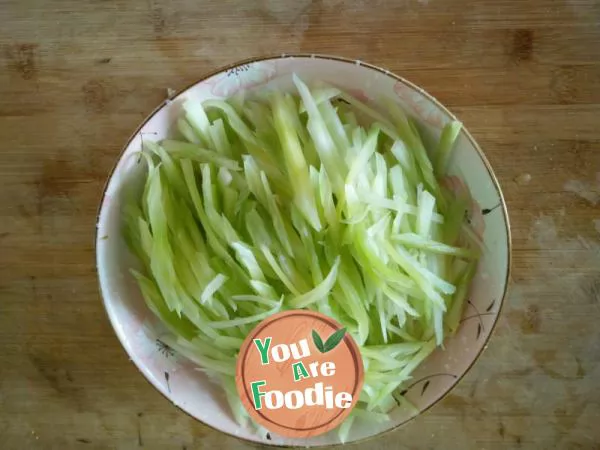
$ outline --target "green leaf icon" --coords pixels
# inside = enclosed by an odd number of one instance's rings
[[[326,353],[334,349],[342,340],[346,332],[346,328],[342,328],[342,329],[336,331],[328,338],[323,347],[323,352],[321,353]]]
[[[322,339],[316,330],[312,330],[312,335],[313,341],[318,350],[322,353],[326,353],[334,349],[342,340],[346,332],[346,327],[336,331],[323,343]]]
[[[313,341],[318,350],[322,353],[324,353],[324,347],[323,342],[320,336],[316,331],[317,330],[312,330],[312,335]]]

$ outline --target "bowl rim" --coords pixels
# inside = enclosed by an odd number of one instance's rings
[[[403,77],[381,67],[360,60],[339,56],[306,52],[298,52],[267,55],[247,58],[217,68],[209,72],[204,73],[201,77],[181,88],[151,111],[129,137],[119,153],[108,174],[102,189],[102,194],[97,208],[94,241],[95,266],[97,277],[97,282],[105,313],[125,353],[130,356],[108,310],[106,297],[103,290],[98,265],[98,245],[101,238],[98,226],[108,187],[118,166],[126,150],[147,123],[161,110],[166,106],[169,99],[177,97],[198,84],[214,76],[234,68],[253,63],[266,61],[299,58],[306,58],[318,60],[331,60],[354,65],[359,65],[376,71],[406,85],[427,98],[432,102],[453,120],[459,120],[454,114],[433,96],[423,89]],[[473,146],[483,163],[499,197],[505,224],[505,231],[507,238],[507,265],[503,292],[500,300],[498,312],[493,321],[490,332],[484,341],[480,350],[453,385],[428,406],[417,414],[384,431],[377,434],[352,441],[346,444],[361,444],[391,433],[429,411],[451,393],[470,371],[486,349],[499,321],[509,289],[512,263],[512,248],[511,227],[505,199],[499,182],[488,159],[479,145],[464,125],[462,131]],[[179,405],[173,403],[170,398],[153,384],[145,375],[141,367],[135,359],[129,358],[147,382],[167,400],[188,416],[217,432],[222,433],[243,442],[268,448],[302,448],[307,447],[302,445],[272,444],[251,440],[217,428],[192,415]],[[309,448],[321,449],[344,445],[340,443],[335,444],[322,444],[313,446]]]

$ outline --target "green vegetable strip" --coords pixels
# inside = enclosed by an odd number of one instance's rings
[[[137,280],[146,303],[153,312],[159,317],[173,330],[175,334],[179,335],[188,340],[192,339],[198,332],[192,323],[185,317],[181,318],[167,307],[154,282],[133,269],[132,273]]]
[[[197,134],[203,144],[211,148],[213,144],[209,129],[210,127],[210,123],[203,106],[196,102],[188,101],[183,106],[186,113],[186,117],[187,121]]]
[[[451,123],[445,125],[442,131],[438,147],[435,153],[435,172],[437,176],[443,176],[446,172],[452,148],[462,128],[462,123],[453,120]]]
[[[328,174],[334,188],[335,192],[342,192],[343,179],[342,174],[345,169],[345,164],[339,156],[338,151],[332,138],[325,124],[321,114],[308,88],[299,78],[294,75],[294,82],[297,88],[308,113],[309,118],[307,128],[311,137],[315,143],[315,147]]]
[[[458,327],[462,313],[465,300],[468,294],[470,284],[475,274],[477,266],[475,263],[470,263],[466,268],[457,283],[459,287],[454,295],[452,299],[452,305],[446,319],[447,325],[451,332],[451,333],[455,333]]]
[[[216,329],[238,327],[241,325],[258,322],[274,314],[280,310],[280,305],[277,306],[268,311],[248,317],[225,321],[214,321],[209,324],[210,327]]]
[[[228,139],[224,125],[223,119],[218,119],[209,127],[209,133],[214,144],[215,150],[220,154],[227,156],[232,156],[231,146]]]
[[[313,228],[318,231],[321,229],[321,225],[316,207],[313,189],[309,181],[309,174],[307,164],[303,154],[298,136],[292,125],[294,121],[292,118],[293,110],[288,109],[281,95],[275,94],[273,104],[275,128],[279,137],[288,175],[294,192],[295,201],[296,205]]]
[[[217,274],[215,278],[208,283],[205,288],[201,295],[201,303],[205,304],[223,285],[227,281],[227,277],[221,274]]]
[[[190,124],[184,117],[178,118],[177,125],[178,129],[181,134],[187,141],[191,143],[198,144],[202,143],[202,139]]]
[[[205,163],[212,163],[220,167],[226,168],[230,170],[237,171],[241,169],[238,162],[221,155],[213,151],[209,150],[188,142],[183,142],[171,140],[166,140],[161,143],[161,145],[172,157],[176,157],[179,159],[186,158]]]
[[[340,90],[334,87],[328,86],[324,86],[324,87],[312,89],[312,93],[316,104],[319,106],[324,103],[331,106],[329,101],[336,98],[341,94]],[[302,113],[306,112],[306,109],[303,103],[300,104],[299,112]]]
[[[303,308],[311,304],[326,298],[336,281],[340,262],[338,257],[326,278],[318,285],[313,289],[305,294],[299,295],[292,299],[288,302],[291,307],[298,309]]]
[[[321,114],[330,133],[337,147],[343,155],[343,152],[350,147],[350,142],[347,134],[342,122],[337,114],[335,109],[330,102],[323,102],[318,105],[318,109]]]
[[[297,288],[296,288],[292,282],[284,272],[279,265],[272,254],[267,247],[263,246],[261,250],[268,262],[271,267],[279,278],[283,283],[294,295],[299,296],[301,295]]]
[[[339,438],[341,443],[345,443],[348,437],[350,430],[355,419],[355,417],[351,413],[346,419],[340,426],[338,433]]]
[[[432,253],[456,256],[472,259],[477,258],[477,253],[466,248],[463,248],[447,245],[441,242],[428,239],[413,233],[406,233],[404,234],[396,234],[391,236],[391,239],[407,247],[425,250]]]

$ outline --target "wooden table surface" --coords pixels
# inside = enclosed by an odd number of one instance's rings
[[[106,177],[127,138],[145,116],[164,99],[168,88],[180,89],[214,68],[254,55],[302,52],[334,54],[364,60],[394,71],[425,88],[460,117],[484,149],[504,189],[512,223],[513,283],[500,323],[487,351],[453,393],[426,414],[403,428],[368,444],[374,450],[393,449],[600,448],[600,41],[600,3],[596,0],[355,0],[239,0],[0,0],[0,431],[0,449],[244,449],[250,446],[204,427],[176,409],[144,380],[122,350],[104,313],[96,282],[93,242],[97,206]]]

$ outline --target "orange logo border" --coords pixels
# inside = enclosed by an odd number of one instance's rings
[[[298,317],[302,316],[325,323],[334,332],[343,326],[333,319],[323,314],[308,310],[292,310],[275,314],[264,320],[252,330],[246,338],[240,350],[236,366],[236,386],[242,402],[252,419],[270,431],[288,437],[308,437],[320,435],[338,426],[350,413],[358,401],[364,380],[364,369],[358,346],[352,337],[347,332],[341,340],[347,347],[352,356],[355,373],[355,382],[351,393],[352,401],[350,408],[340,410],[338,414],[324,423],[306,428],[299,428],[279,423],[266,416],[262,411],[254,408],[252,398],[245,372],[249,351],[252,347],[253,341],[263,330],[274,323],[290,317]]]

